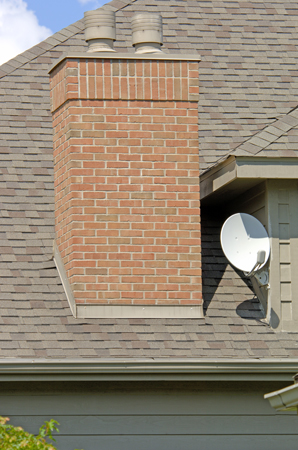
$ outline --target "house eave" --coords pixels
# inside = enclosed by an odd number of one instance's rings
[[[261,182],[267,179],[297,179],[298,162],[297,158],[263,157],[259,157],[255,156],[251,157],[233,155],[229,157],[215,166],[203,173],[200,178],[201,194],[201,200],[205,201],[207,198],[212,201],[220,199],[223,194],[227,198],[234,192],[240,193],[251,188]]]
[[[269,359],[238,360],[232,359],[209,360],[205,359],[173,359],[169,360],[163,359],[114,359],[104,360],[88,359],[58,360],[18,359],[0,359],[0,378],[1,382],[14,381],[123,381],[246,381],[290,381],[293,374],[297,372],[298,359],[277,360]]]

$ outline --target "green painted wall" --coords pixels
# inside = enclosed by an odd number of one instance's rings
[[[119,384],[97,383],[36,383],[12,384],[2,385],[0,391],[0,414],[10,417],[13,424],[22,426],[30,432],[36,432],[42,421],[54,418],[60,422],[60,434],[57,440],[58,450],[72,450],[76,448],[87,450],[163,450],[167,449],[176,450],[211,450],[253,449],[272,450],[276,449],[291,450],[297,445],[298,433],[298,417],[295,413],[277,414],[263,398],[264,393],[286,386],[280,383],[228,383],[222,384],[214,382],[182,383],[136,383]]]

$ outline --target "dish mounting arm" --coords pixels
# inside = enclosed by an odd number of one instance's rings
[[[259,269],[263,264],[265,262],[266,254],[265,250],[260,250],[257,254],[257,261],[252,270],[248,273],[244,272],[246,277],[250,278],[254,292],[263,306],[267,304],[266,318],[263,320],[265,323],[270,325],[270,319],[271,309],[270,300],[270,296],[268,297],[267,293],[270,288],[269,281],[269,273],[267,268],[263,269],[260,272]]]
[[[261,250],[257,252],[257,260],[252,270],[248,273],[246,273],[246,276],[250,278],[252,276],[257,272],[261,265],[263,265],[265,261],[266,256],[266,252],[263,250]]]

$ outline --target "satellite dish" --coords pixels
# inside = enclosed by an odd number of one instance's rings
[[[269,257],[270,251],[270,244],[268,235],[263,225],[255,217],[245,213],[238,213],[229,217],[222,226],[220,238],[223,251],[226,257],[231,264],[237,268],[250,275],[259,270],[265,265]]]

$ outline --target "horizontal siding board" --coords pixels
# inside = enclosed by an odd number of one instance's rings
[[[246,450],[256,449],[269,450],[277,449],[288,450],[293,450],[297,444],[297,436],[287,436],[286,441],[283,436],[278,437],[269,435],[259,436],[244,435],[240,436],[235,436],[231,435],[227,436],[212,436],[208,435],[202,436],[152,436],[145,435],[141,436],[118,436],[114,437],[108,436],[96,437],[98,436],[80,437],[62,437],[57,440],[57,447],[62,450],[73,450],[74,448],[88,450],[130,450],[134,449],[147,450],[163,450],[167,449],[174,450],[179,450],[183,449],[192,450],[216,450],[214,449],[227,450],[237,449]]]
[[[83,410],[86,415],[102,415],[135,413],[133,414],[157,414],[166,415],[175,414],[180,415],[181,411],[185,414],[210,414],[253,415],[257,412],[259,414],[274,415],[274,410],[270,407],[269,402],[264,400],[262,392],[227,392],[220,393],[216,392],[186,391],[148,391],[118,392],[110,392],[81,394],[39,395],[0,395],[0,413],[7,415],[21,415],[25,414],[34,415],[38,410],[40,415],[48,415],[52,417],[59,415],[80,415]]]
[[[36,433],[44,421],[53,418],[60,422],[60,432],[57,438],[57,449],[64,450],[82,449],[87,450],[130,450],[134,449],[149,450],[182,450],[212,450],[216,449],[225,450],[237,449],[246,450],[256,449],[269,450],[280,448],[286,450],[296,448],[298,437],[297,417],[295,413],[277,414],[263,398],[267,385],[260,389],[255,385],[249,389],[233,390],[226,389],[222,391],[177,389],[176,390],[140,389],[89,391],[60,391],[51,396],[51,391],[27,392],[23,390],[22,394],[2,391],[0,395],[0,414],[10,417],[13,424],[23,426],[26,430]]]
[[[292,416],[277,415],[275,416],[221,416],[217,415],[209,416],[161,416],[163,415],[149,416],[132,415],[124,416],[119,415],[111,416],[57,416],[53,417],[59,422],[60,435],[80,435],[84,436],[91,435],[195,435],[229,435],[233,434],[237,435],[248,434],[252,433],[258,435],[278,435],[298,433],[297,422],[297,416],[294,412]],[[32,433],[36,433],[41,424],[46,420],[51,418],[47,416],[10,416],[10,423],[23,428]]]

